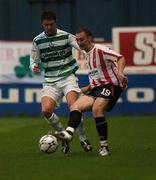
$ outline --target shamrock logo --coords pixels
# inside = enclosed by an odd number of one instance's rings
[[[29,60],[30,56],[28,55],[20,57],[20,59],[19,60],[22,66],[16,66],[14,70],[15,70],[16,75],[18,78],[22,78],[26,76],[31,77],[33,77],[33,75],[29,67]]]

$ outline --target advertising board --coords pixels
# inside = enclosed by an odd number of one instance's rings
[[[125,72],[127,74],[129,81],[128,86],[125,92],[119,100],[117,105],[110,114],[115,115],[125,115],[130,114],[134,115],[149,114],[156,114],[155,106],[156,108],[156,42],[155,37],[156,31],[156,27],[141,27],[139,28],[113,28],[113,49],[114,49],[124,55],[126,59],[127,65]],[[0,115],[13,114],[15,115],[20,114],[33,115],[37,115],[41,113],[40,104],[40,91],[42,87],[43,76],[43,72],[39,75],[35,75],[30,71],[29,66],[29,57],[31,46],[31,42],[18,42],[0,41]],[[75,58],[77,59],[79,67],[78,73],[79,82],[80,86],[84,86],[88,84],[87,71],[84,56],[76,50],[74,48],[73,53]],[[60,107],[55,111],[62,115],[67,115],[68,111],[65,100]],[[110,43],[108,46],[112,46]]]
[[[112,29],[113,49],[114,49],[124,55],[126,59],[126,67],[127,65],[126,71],[128,74],[141,73],[145,74],[154,73],[155,75],[156,71],[156,27],[122,27],[120,28],[114,28]]]

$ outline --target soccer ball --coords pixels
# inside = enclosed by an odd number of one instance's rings
[[[57,150],[58,146],[58,142],[56,138],[57,137],[55,137],[52,135],[45,135],[41,137],[39,141],[39,147],[42,152],[49,153],[53,153]]]

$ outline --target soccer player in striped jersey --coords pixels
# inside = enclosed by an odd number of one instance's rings
[[[72,48],[80,49],[76,41],[75,36],[67,32],[57,29],[56,17],[55,13],[51,12],[52,11],[43,12],[41,16],[41,20],[42,26],[44,31],[37,36],[33,39],[33,43],[31,51],[30,62],[30,67],[33,73],[40,73],[41,63],[44,70],[44,80],[41,100],[42,112],[45,118],[51,126],[52,126],[58,131],[63,130],[63,126],[58,117],[54,112],[54,108],[58,106],[61,102],[64,95],[65,95],[69,109],[74,102],[75,102],[79,95],[80,91],[75,73],[78,68],[76,60],[72,57]],[[80,123],[79,128],[78,126],[78,131],[80,142],[82,146],[85,151],[91,151],[92,148],[85,134],[83,123]],[[68,143],[65,141],[63,141],[62,150],[65,153],[67,153],[69,149]]]
[[[110,152],[108,146],[107,138],[108,130],[105,115],[106,111],[111,111],[114,106],[125,88],[128,80],[126,76],[124,75],[125,61],[124,57],[120,54],[109,48],[103,45],[95,44],[92,41],[92,35],[90,31],[85,28],[81,28],[76,34],[76,39],[78,44],[81,49],[86,51],[86,61],[88,68],[88,75],[90,84],[80,90],[86,95],[81,96],[72,106],[69,120],[68,125],[65,132],[61,132],[60,134],[56,134],[56,136],[70,140],[71,140],[73,134],[80,122],[82,114],[82,112],[88,110],[92,110],[93,118],[94,116],[97,131],[99,136],[100,144],[99,154],[102,156],[107,156]]]

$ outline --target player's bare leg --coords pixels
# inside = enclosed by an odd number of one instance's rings
[[[110,154],[110,152],[108,146],[107,138],[108,134],[108,127],[106,119],[104,115],[104,113],[106,110],[107,105],[109,101],[109,100],[102,98],[97,98],[94,103],[92,109],[93,114],[95,121],[97,131],[99,136],[100,144],[99,155],[104,156],[106,156]]]
[[[41,101],[42,107],[42,111],[45,119],[46,119],[50,126],[52,126],[56,131],[60,131],[59,132],[64,130],[64,128],[58,116],[54,113],[52,113],[54,108],[56,105],[55,101],[54,101],[50,98],[46,96],[44,98],[43,96]],[[69,144],[64,140],[62,140],[62,144],[61,151],[66,154],[69,150]],[[50,131],[49,134],[51,133]]]
[[[79,137],[80,143],[82,147],[85,152],[88,152],[92,150],[92,147],[88,139],[87,139],[85,130],[83,122],[83,118],[81,118],[81,121],[77,128],[77,130]],[[78,96],[77,92],[73,91],[72,91],[68,93],[66,97],[68,104],[68,105],[70,108],[71,109],[73,105],[76,101],[78,97]]]

